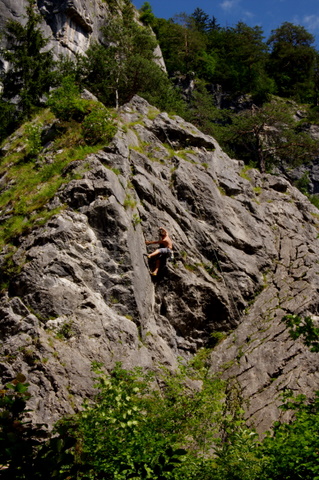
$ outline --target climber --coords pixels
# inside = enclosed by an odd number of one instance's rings
[[[167,259],[170,259],[172,256],[173,243],[168,234],[167,230],[161,227],[160,227],[158,231],[159,235],[159,240],[151,241],[145,241],[146,245],[159,244],[160,247],[151,254],[147,255],[148,259],[153,258],[151,257],[156,257],[155,269],[151,273],[152,276],[156,276],[162,263],[162,266],[166,264]]]

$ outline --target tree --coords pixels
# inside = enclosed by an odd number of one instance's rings
[[[19,22],[12,20],[7,23],[5,34],[9,47],[2,52],[3,57],[9,62],[9,68],[8,72],[3,74],[3,98],[9,100],[19,96],[18,104],[23,116],[29,117],[33,106],[39,105],[41,97],[48,92],[53,82],[53,55],[51,51],[44,50],[48,43],[48,39],[45,38],[39,27],[41,16],[36,13],[36,0],[28,0],[28,4],[26,9],[27,17],[27,21],[24,26]]]
[[[256,162],[263,173],[274,164],[285,162],[291,165],[296,165],[308,162],[317,157],[318,153],[318,144],[305,132],[303,132],[293,118],[292,113],[287,110],[287,106],[279,101],[265,104],[259,108],[255,107],[250,110],[246,110],[232,118],[232,125],[226,128],[223,140],[231,148],[236,156],[243,159],[247,162]]]
[[[164,101],[172,88],[164,71],[156,62],[155,51],[157,44],[156,38],[148,27],[138,25],[128,7],[120,18],[111,18],[103,29],[103,44],[93,44],[87,52],[87,56],[81,59],[81,67],[85,85],[105,104],[118,106],[130,100],[136,94],[147,94],[151,100],[153,94],[156,101],[162,94]]]
[[[277,29],[273,31],[267,42],[271,49],[268,65],[268,71],[270,76],[276,81],[277,93],[281,96],[294,98],[298,101],[308,102],[313,100],[315,84],[314,83],[314,73],[316,57],[316,51],[313,46],[314,40],[314,36],[308,32],[304,27],[285,22]]]
[[[152,10],[152,8],[149,2],[144,2],[139,11],[140,15],[140,19],[145,25],[149,25],[151,27],[154,25],[156,20]]]
[[[47,432],[48,439],[44,441],[40,425],[33,425],[26,420],[27,402],[30,396],[24,376],[20,375],[0,390],[0,473],[3,480],[42,480],[50,470],[50,477],[59,480],[67,480],[72,478],[98,480],[102,479],[117,480],[137,479],[142,480],[263,480],[315,480],[319,474],[318,452],[319,404],[319,391],[311,400],[302,395],[293,398],[290,392],[285,393],[282,409],[293,413],[293,420],[289,423],[277,422],[261,442],[256,432],[245,424],[239,385],[211,376],[205,363],[208,352],[202,349],[188,365],[179,367],[175,372],[161,367],[156,375],[144,372],[139,368],[124,370],[119,363],[108,375],[103,371],[100,364],[96,363],[93,368],[96,374],[97,397],[85,402],[81,411],[76,414],[62,418],[51,433]]]
[[[209,15],[202,10],[202,9],[197,7],[192,14],[191,17],[193,19],[194,23],[196,29],[201,32],[205,32],[209,30],[210,22]]]
[[[245,93],[251,93],[260,96],[263,90],[264,95],[272,90],[272,85],[265,72],[265,68],[267,56],[267,47],[263,41],[263,33],[260,27],[251,28],[241,21],[235,27],[216,30],[212,30],[209,35],[208,52],[214,52],[217,58],[217,62],[214,74],[212,79],[213,83],[220,84],[224,91],[231,92],[232,96]]]
[[[154,28],[156,34],[163,54],[168,73],[173,76],[177,73],[184,74],[195,72],[196,76],[200,76],[202,71],[210,60],[209,54],[206,50],[206,35],[197,28],[194,18],[182,12],[181,14],[175,15],[173,19],[168,20],[158,19]]]
[[[215,136],[214,127],[219,120],[221,112],[214,104],[214,99],[212,94],[206,88],[205,82],[197,80],[195,86],[195,88],[190,97],[188,105],[188,109],[186,115],[187,120],[195,125],[205,133],[211,135]]]

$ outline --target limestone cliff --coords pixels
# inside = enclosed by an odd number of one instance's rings
[[[102,40],[101,28],[110,16],[121,15],[122,0],[95,0],[91,1],[85,0],[37,0],[36,4],[39,12],[43,16],[42,27],[45,37],[49,39],[48,48],[52,49],[56,57],[60,55],[68,56],[72,56],[76,54],[84,55],[88,47],[94,42]],[[26,0],[0,0],[0,31],[4,30],[5,23],[9,20],[17,20],[22,23],[26,22],[25,12],[25,8],[27,4]],[[159,46],[154,53],[155,60],[165,71],[165,66]],[[5,38],[1,38],[0,41],[5,43]],[[136,12],[136,21],[138,21],[138,12]]]
[[[32,398],[29,406],[35,410],[36,419],[51,424],[63,413],[74,411],[92,390],[91,361],[103,362],[109,369],[119,360],[126,367],[137,365],[150,368],[159,363],[174,367],[179,357],[188,359],[202,347],[213,347],[217,331],[223,339],[212,351],[210,358],[211,369],[237,381],[247,403],[247,415],[262,432],[278,415],[278,394],[285,386],[308,394],[319,387],[318,354],[311,353],[301,342],[292,341],[281,319],[285,314],[318,315],[319,296],[318,255],[319,212],[301,193],[284,179],[244,168],[243,163],[228,157],[214,140],[180,118],[161,113],[136,96],[119,112],[119,129],[111,145],[81,161],[72,162],[67,169],[81,173],[80,178],[64,184],[50,206],[66,205],[63,211],[21,240],[13,259],[22,270],[11,280],[8,290],[2,293],[0,313],[1,356],[0,369],[2,380],[7,381],[20,371],[24,373],[31,385]],[[155,281],[150,275],[145,254],[155,247],[146,247],[145,241],[157,237],[157,226],[165,226],[175,242],[175,259]]]
[[[38,9],[43,18],[42,26],[46,37],[50,39],[49,47],[53,48],[56,55],[63,54],[84,54],[91,41],[99,38],[101,26],[109,14],[108,2],[100,1],[89,2],[86,0],[37,0]],[[0,3],[0,11],[1,15],[0,28],[2,31],[6,21],[10,19],[18,20],[23,23],[25,20],[25,10],[26,2],[22,1],[8,0],[2,0]]]

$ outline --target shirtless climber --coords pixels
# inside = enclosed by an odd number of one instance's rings
[[[153,276],[157,276],[158,272],[162,259],[162,263],[165,264],[167,259],[171,258],[172,254],[173,245],[172,241],[169,236],[167,230],[161,227],[160,226],[159,230],[159,240],[155,241],[145,241],[146,245],[159,244],[159,248],[152,253],[148,255],[148,258],[151,258],[155,256],[159,256],[156,259],[155,268],[151,274]]]

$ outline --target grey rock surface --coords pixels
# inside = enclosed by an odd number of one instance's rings
[[[211,369],[238,383],[246,405],[247,418],[262,432],[279,416],[280,392],[287,387],[310,395],[319,385],[318,354],[311,353],[300,341],[292,341],[282,320],[285,314],[318,315],[319,212],[300,192],[283,179],[253,170],[246,171],[242,162],[229,158],[214,140],[180,118],[161,113],[141,98],[135,97],[120,110],[119,130],[111,144],[83,161],[73,162],[68,168],[82,173],[81,178],[62,185],[51,206],[66,205],[61,213],[23,239],[12,260],[22,267],[1,297],[0,320],[0,371],[4,382],[19,372],[24,373],[31,385],[32,396],[30,408],[35,409],[35,419],[51,425],[63,413],[80,409],[83,398],[92,394],[91,361],[103,362],[109,370],[120,360],[126,368],[138,365],[148,369],[162,363],[174,369],[179,357],[189,359],[201,348],[211,348],[217,335],[225,337],[211,352]],[[165,226],[174,240],[176,258],[158,278],[152,280],[145,256],[154,246],[146,247],[145,240],[156,239],[158,226]]]
[[[43,19],[42,26],[45,37],[49,39],[49,43],[47,48],[53,49],[56,59],[61,55],[71,57],[77,54],[84,55],[89,46],[93,43],[102,41],[101,27],[105,26],[107,19],[112,15],[121,15],[122,0],[114,1],[110,3],[106,0],[37,0],[37,8]],[[16,20],[23,24],[26,22],[26,10],[27,0],[0,0],[0,31],[3,32],[5,25],[8,20]],[[157,62],[164,71],[166,69],[161,51],[158,45],[154,53]],[[5,37],[1,37],[0,42],[5,42]],[[138,14],[136,11],[136,21],[138,21]]]
[[[56,57],[60,54],[68,55],[77,54],[84,54],[91,42],[100,38],[100,29],[109,14],[108,3],[101,0],[96,0],[92,2],[85,0],[38,0],[37,5],[39,12],[43,18],[42,26],[45,36],[50,39],[49,48],[53,48]],[[17,20],[22,23],[26,22],[25,13],[26,1],[6,0],[1,0],[0,5],[0,28],[2,32],[7,20]]]

